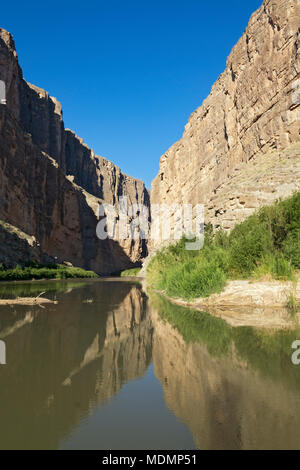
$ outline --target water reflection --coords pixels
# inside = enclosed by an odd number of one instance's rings
[[[294,338],[300,336],[300,331],[286,331],[268,332],[247,327],[233,328],[220,319],[172,305],[155,294],[152,298],[152,318],[155,325],[153,345],[153,357],[155,372],[163,385],[166,403],[189,427],[193,434],[197,447],[202,449],[300,449],[300,369],[291,364],[291,345]]]
[[[0,308],[0,338],[5,338],[7,349],[7,365],[0,368],[0,448],[57,448],[62,437],[68,434],[95,403],[104,403],[119,391],[123,383],[143,375],[151,361],[152,328],[150,318],[146,314],[145,297],[138,287],[118,282],[112,285],[105,283],[89,283],[83,289],[69,283],[64,294],[56,293],[59,303],[45,308]],[[48,287],[53,290],[53,284]]]
[[[86,447],[88,422],[101,419],[98,412],[109,404],[112,433],[107,432],[106,446],[141,444],[142,435],[149,449],[156,447],[159,430],[164,430],[160,437],[161,444],[170,448],[193,447],[193,440],[200,449],[300,448],[300,368],[293,366],[290,359],[293,339],[300,338],[300,331],[266,332],[249,328],[233,328],[220,319],[172,305],[153,293],[149,301],[139,285],[122,282],[87,281],[83,282],[34,283],[0,286],[0,296],[13,295],[15,287],[18,295],[30,295],[47,290],[47,297],[58,298],[58,305],[47,305],[46,308],[17,306],[0,308],[0,338],[5,340],[7,348],[7,366],[0,366],[0,449],[40,448],[45,449],[59,448],[76,433],[76,448]],[[138,420],[141,411],[138,401],[141,392],[149,416]],[[131,444],[118,436],[121,428],[131,434]],[[131,402],[111,399],[127,394],[135,397]],[[153,380],[151,363],[161,385],[157,388]],[[129,421],[138,421],[138,426],[134,429]],[[150,413],[156,418],[150,426]]]

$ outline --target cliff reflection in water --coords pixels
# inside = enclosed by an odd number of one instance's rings
[[[173,305],[156,295],[152,295],[153,310],[152,319],[154,324],[153,353],[154,369],[163,386],[166,403],[178,417],[187,423],[193,434],[197,448],[205,449],[300,449],[300,370],[291,363],[291,344],[296,338],[300,338],[300,330],[290,331],[266,332],[248,327],[233,328],[221,319]]]
[[[7,349],[7,366],[0,368],[0,448],[57,448],[61,439],[69,434],[86,414],[92,411],[94,404],[104,403],[121,390],[123,384],[144,374],[151,361],[152,329],[150,317],[146,315],[146,298],[139,288],[131,284],[98,282],[88,284],[78,289],[75,283],[62,294],[58,294],[59,303],[44,309],[36,308],[29,310],[28,308],[0,309],[0,338],[5,338]]]
[[[187,426],[192,433],[196,446],[202,449],[251,448],[300,448],[300,368],[293,366],[290,359],[293,339],[300,338],[300,331],[267,333],[250,328],[232,328],[221,319],[173,305],[153,293],[149,300],[138,285],[119,281],[89,281],[82,284],[75,282],[20,284],[16,287],[0,287],[0,297],[6,289],[18,289],[18,295],[46,290],[48,297],[56,297],[60,303],[43,308],[0,308],[0,338],[5,340],[7,348],[7,365],[0,368],[0,448],[57,448],[87,419],[119,393],[124,385],[144,376],[150,364],[154,363],[154,372],[161,384],[161,402],[173,412],[183,427]],[[149,449],[153,449],[149,427],[145,421],[144,428],[132,429],[128,422],[128,432],[149,433]],[[146,399],[147,406],[159,409],[160,404],[152,398],[150,390]],[[113,425],[117,431],[122,417],[115,413]],[[165,415],[158,413],[156,427],[160,428]],[[6,290],[5,297],[11,294]]]

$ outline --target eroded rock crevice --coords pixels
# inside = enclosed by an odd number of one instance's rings
[[[159,174],[152,183],[151,203],[205,204],[205,221],[212,223],[215,228],[222,227],[229,230],[259,207],[273,202],[280,197],[287,197],[299,188],[299,169],[300,147],[297,143],[300,136],[300,111],[296,99],[300,65],[299,46],[300,2],[293,0],[265,0],[262,6],[251,17],[245,32],[228,57],[226,69],[214,85],[209,96],[197,110],[192,113],[181,139],[168,150],[161,159]]]

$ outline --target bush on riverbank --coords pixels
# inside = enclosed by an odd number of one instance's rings
[[[138,275],[141,269],[142,268],[131,268],[133,269],[126,270],[121,272],[121,277],[134,277]]]
[[[0,281],[30,280],[37,279],[60,279],[83,278],[92,278],[99,277],[94,272],[75,267],[69,267],[62,265],[38,265],[33,264],[22,268],[18,266],[12,269],[6,269],[0,264]]]
[[[184,238],[175,245],[170,246],[157,253],[150,263],[147,271],[149,284],[155,288],[164,291],[172,297],[180,297],[186,300],[190,300],[199,297],[207,297],[213,293],[220,292],[225,286],[227,280],[232,279],[269,277],[274,279],[293,280],[296,275],[296,270],[300,269],[300,193],[297,193],[290,198],[268,207],[264,207],[240,224],[236,225],[230,234],[220,231],[213,235],[211,226],[206,227],[204,248],[199,251],[186,251]]]

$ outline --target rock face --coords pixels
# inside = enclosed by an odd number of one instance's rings
[[[35,237],[30,236],[13,226],[0,220],[0,264],[1,264],[7,267],[14,267],[17,265],[21,265],[27,262],[32,261],[47,263],[53,262],[54,261],[41,251],[40,247],[37,243]]]
[[[284,183],[279,192],[286,196],[299,187],[295,184],[297,176],[293,170],[295,160],[299,171],[299,159],[300,149],[293,147],[287,163],[287,156],[280,151],[293,144],[299,139],[300,117],[300,0],[265,0],[261,8],[253,14],[243,35],[228,57],[226,70],[213,86],[209,96],[191,116],[181,140],[174,144],[161,158],[159,174],[153,182],[151,194],[151,203],[178,203],[205,204],[206,211],[205,218],[216,227],[221,226],[228,230],[251,213],[257,206],[274,201],[279,194],[273,190],[280,178],[280,184]],[[252,178],[251,184],[245,185],[245,172],[250,164],[254,166],[256,161],[260,163],[252,171],[259,179]],[[239,177],[240,185],[229,202],[232,179]],[[269,166],[262,177],[261,170],[266,162]],[[234,206],[234,214],[224,215]],[[272,173],[273,157],[275,169]]]
[[[232,229],[236,223],[243,220],[250,215],[261,206],[273,204],[278,199],[287,197],[296,191],[300,191],[300,142],[293,144],[283,150],[275,150],[264,154],[262,153],[235,172],[231,178],[223,183],[212,197],[206,207],[206,222],[211,223],[217,228],[221,226],[226,230]]]
[[[105,274],[127,268],[138,262],[146,253],[146,247],[143,241],[124,240],[121,244],[111,240],[100,241],[96,236],[96,227],[98,220],[98,207],[100,202],[115,204],[120,196],[126,196],[129,204],[144,204],[149,206],[149,196],[143,182],[123,174],[120,169],[102,157],[97,156],[84,142],[71,131],[64,128],[60,103],[45,91],[26,82],[23,78],[12,37],[7,31],[0,29],[0,78],[6,85],[7,105],[0,105],[0,219],[11,224],[27,234],[36,238],[40,251],[60,261],[67,260],[73,264]]]

